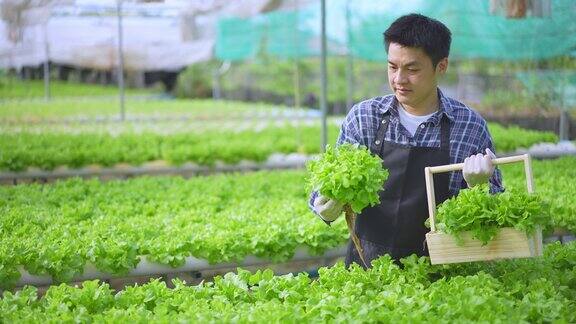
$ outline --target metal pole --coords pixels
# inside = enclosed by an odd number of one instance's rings
[[[223,61],[221,65],[219,67],[215,67],[213,71],[213,78],[212,83],[213,91],[212,96],[214,100],[219,100],[224,98],[224,95],[222,89],[221,81],[220,77],[226,73],[229,69],[231,65],[230,61]]]
[[[47,24],[48,23],[44,24],[44,43],[45,57],[43,67],[44,86],[45,90],[45,95],[44,97],[45,101],[49,101],[51,96],[50,93],[50,79],[49,58],[49,46],[47,32]]]
[[[296,119],[296,139],[298,151],[300,151],[302,144],[302,140],[300,124],[300,100],[301,102],[300,95],[301,90],[300,65],[297,57],[294,62],[294,102],[294,107]]]
[[[302,145],[301,137],[300,118],[299,119],[301,85],[300,68],[300,43],[301,41],[299,35],[299,11],[300,9],[299,4],[299,0],[295,0],[295,8],[297,16],[296,22],[294,27],[295,37],[295,46],[297,50],[296,55],[294,59],[294,104],[296,120],[296,137],[297,149],[299,153]]]
[[[125,93],[124,77],[123,73],[124,69],[123,52],[123,39],[122,16],[122,0],[117,0],[117,6],[118,28],[118,83],[120,95],[120,118],[123,122],[125,119]]]
[[[324,152],[327,144],[327,74],[326,57],[327,53],[326,34],[326,7],[325,0],[321,0],[321,89],[320,102],[322,125],[321,152]]]
[[[213,78],[212,83],[213,90],[212,92],[212,96],[213,100],[218,100],[221,98],[221,94],[220,79],[219,67],[214,67],[212,74]]]
[[[299,110],[300,106],[300,78],[299,59],[300,53],[299,48],[300,50],[299,26],[299,19],[298,15],[296,21],[294,28],[294,36],[295,42],[294,46],[296,47],[296,54],[294,58],[294,107]],[[299,1],[295,0],[295,6],[296,14],[299,15]]]
[[[565,141],[569,140],[569,118],[566,105],[564,100],[566,93],[566,85],[568,81],[565,77],[562,81],[560,97],[560,113],[559,124],[560,122],[559,129],[559,137],[560,141]]]
[[[569,117],[568,113],[566,109],[561,108],[560,113],[559,124],[559,137],[560,141],[568,141],[569,139]]]
[[[300,67],[299,60],[296,58],[294,62],[294,106],[297,111],[300,109],[300,103],[301,101],[300,96],[301,88]]]
[[[347,104],[346,113],[352,108],[354,97],[354,79],[353,58],[351,48],[352,39],[351,26],[351,21],[350,0],[347,0],[346,5],[346,17],[347,39],[347,62],[346,71],[347,87],[346,106]]]

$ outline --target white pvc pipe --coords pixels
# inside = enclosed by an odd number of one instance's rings
[[[238,263],[232,262],[226,263],[210,264],[205,260],[192,257],[187,257],[184,265],[177,268],[148,261],[145,256],[141,256],[141,260],[138,266],[125,275],[116,275],[99,271],[93,264],[87,263],[82,274],[73,278],[71,281],[81,281],[97,279],[126,278],[124,277],[142,276],[161,275],[180,272],[199,271],[223,268],[230,268],[250,266],[273,263],[269,260],[260,258],[253,256],[246,257],[243,261]],[[293,257],[290,261],[302,261],[345,256],[346,250],[346,246],[340,246],[327,251],[323,255],[317,256],[310,255],[304,247],[297,249]],[[52,276],[38,276],[32,275],[21,267],[19,268],[21,277],[15,286],[33,285],[40,286],[53,284]]]

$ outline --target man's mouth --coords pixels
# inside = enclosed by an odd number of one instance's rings
[[[401,94],[406,94],[411,92],[411,90],[407,89],[400,88],[396,88],[396,91]]]

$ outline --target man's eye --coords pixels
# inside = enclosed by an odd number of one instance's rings
[[[389,66],[389,69],[394,70],[396,70],[398,68],[394,66]]]

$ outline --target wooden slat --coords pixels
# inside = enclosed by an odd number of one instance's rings
[[[425,167],[425,179],[427,194],[427,198],[429,214],[431,231],[434,232],[436,231],[435,223],[436,207],[436,201],[435,197],[434,184],[433,175],[431,171],[430,172],[430,167]]]
[[[495,238],[486,245],[482,246],[482,242],[472,238],[469,232],[462,233],[462,237],[464,241],[464,245],[458,245],[455,239],[451,235],[442,233],[429,233],[425,236],[429,247],[430,257],[432,264],[441,264],[465,262],[480,261],[486,261],[500,259],[530,257],[539,256],[542,254],[541,243],[541,232],[539,229],[535,235],[528,238],[526,234],[513,228],[502,228]]]
[[[509,163],[522,162],[526,160],[526,159],[530,155],[525,154],[519,155],[507,157],[493,159],[492,161],[494,165],[509,164]],[[447,165],[430,167],[430,171],[434,174],[437,173],[441,173],[453,171],[458,171],[463,169],[464,163],[459,163],[455,164],[451,164]]]

